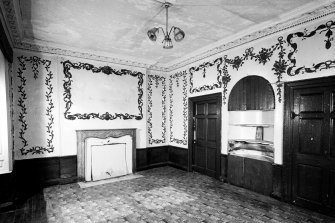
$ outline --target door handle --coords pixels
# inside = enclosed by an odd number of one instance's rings
[[[297,114],[293,111],[291,111],[290,116],[291,119],[296,119],[294,118],[298,116],[301,117],[300,114]]]
[[[324,155],[327,156],[328,156],[328,151],[326,150],[324,150]]]

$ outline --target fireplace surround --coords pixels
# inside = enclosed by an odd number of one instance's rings
[[[77,167],[78,181],[85,181],[85,149],[88,137],[89,138],[95,138],[104,139],[112,137],[113,138],[118,138],[129,135],[132,139],[132,172],[135,173],[136,169],[136,129],[134,128],[130,128],[128,129],[105,129],[83,130],[76,130],[77,140]]]

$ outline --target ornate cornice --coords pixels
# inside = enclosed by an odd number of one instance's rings
[[[12,40],[14,47],[15,47],[21,42],[21,38],[19,33],[19,25],[17,24],[17,20],[15,10],[15,8],[12,0],[3,0],[2,3],[3,7],[5,11],[4,14],[8,29],[9,29]]]
[[[101,61],[124,65],[145,68],[156,71],[169,72],[214,55],[251,42],[288,29],[295,27],[335,13],[335,2],[320,7],[313,11],[302,14],[283,22],[281,22],[267,28],[262,29],[234,40],[211,48],[205,51],[199,53],[193,56],[189,56],[185,59],[177,60],[170,65],[162,66],[164,65],[157,65],[144,62],[140,62],[130,59],[122,59],[111,56],[103,56],[98,53],[77,52],[76,50],[70,50],[65,48],[48,46],[40,44],[24,42],[20,35],[20,29],[15,11],[13,0],[2,0],[3,7],[5,11],[6,20],[9,30],[10,30],[14,48],[32,51],[44,52],[47,53],[81,58]]]
[[[74,57],[79,58],[93,60],[107,62],[122,65],[141,68],[149,68],[153,70],[161,71],[165,71],[168,70],[162,67],[155,66],[151,66],[151,64],[147,63],[139,62],[132,60],[116,58],[117,57],[104,56],[94,53],[81,52],[78,50],[72,50],[66,49],[59,47],[53,47],[44,45],[28,43],[26,42],[19,42],[15,47],[19,49],[27,50],[32,51],[43,52],[51,54]]]

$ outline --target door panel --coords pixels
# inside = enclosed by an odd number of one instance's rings
[[[201,99],[204,98],[199,96],[200,100],[192,99],[195,100],[193,103],[194,112],[193,110],[194,117],[193,119],[195,123],[195,134],[196,138],[193,140],[192,161],[192,170],[205,174],[212,177],[219,177],[220,167],[220,143],[221,113],[221,97],[219,97],[208,99]]]
[[[197,118],[196,121],[196,130],[197,128],[196,135],[196,140],[198,140],[200,142],[204,140],[206,140],[206,127],[205,129],[206,122],[205,124],[206,120],[203,118]]]
[[[216,135],[217,135],[216,133],[217,129],[216,125],[217,119],[215,118],[208,118],[208,128],[207,141],[216,143]]]
[[[299,198],[308,200],[319,203],[320,205],[322,202],[322,168],[318,167],[314,167],[309,165],[305,165],[299,164],[297,170],[298,171],[297,175],[298,177],[297,182],[298,186],[297,195]]]
[[[312,154],[319,155],[323,154],[322,150],[323,120],[321,119],[302,119],[300,120],[299,139],[300,143],[298,144],[300,145],[299,149],[299,153]]]
[[[306,94],[301,94],[300,97],[300,112],[323,112],[324,110],[323,102],[324,102],[323,96],[323,92],[316,92],[318,93]]]
[[[200,145],[196,145],[195,148],[195,165],[201,168],[206,168],[206,160],[203,158],[206,157],[206,148],[204,146]]]
[[[217,104],[215,103],[209,103],[208,106],[208,115],[217,115]]]
[[[205,104],[204,103],[200,103],[196,105],[196,113],[194,114],[199,115],[204,115],[205,113]]]
[[[196,133],[196,139],[199,140],[206,140],[206,131],[205,127],[206,123],[205,124],[206,120],[203,118],[197,118],[196,121],[196,128],[198,131]]]
[[[207,169],[212,171],[215,172],[215,168],[216,168],[214,160],[216,160],[216,156],[217,152],[215,147],[207,147]]]

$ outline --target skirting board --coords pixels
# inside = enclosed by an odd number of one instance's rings
[[[159,147],[150,147],[141,149],[137,149],[137,171],[139,171],[157,167],[166,166],[168,165],[177,168],[184,170],[188,170],[188,151],[187,149],[171,146],[161,146]]]

